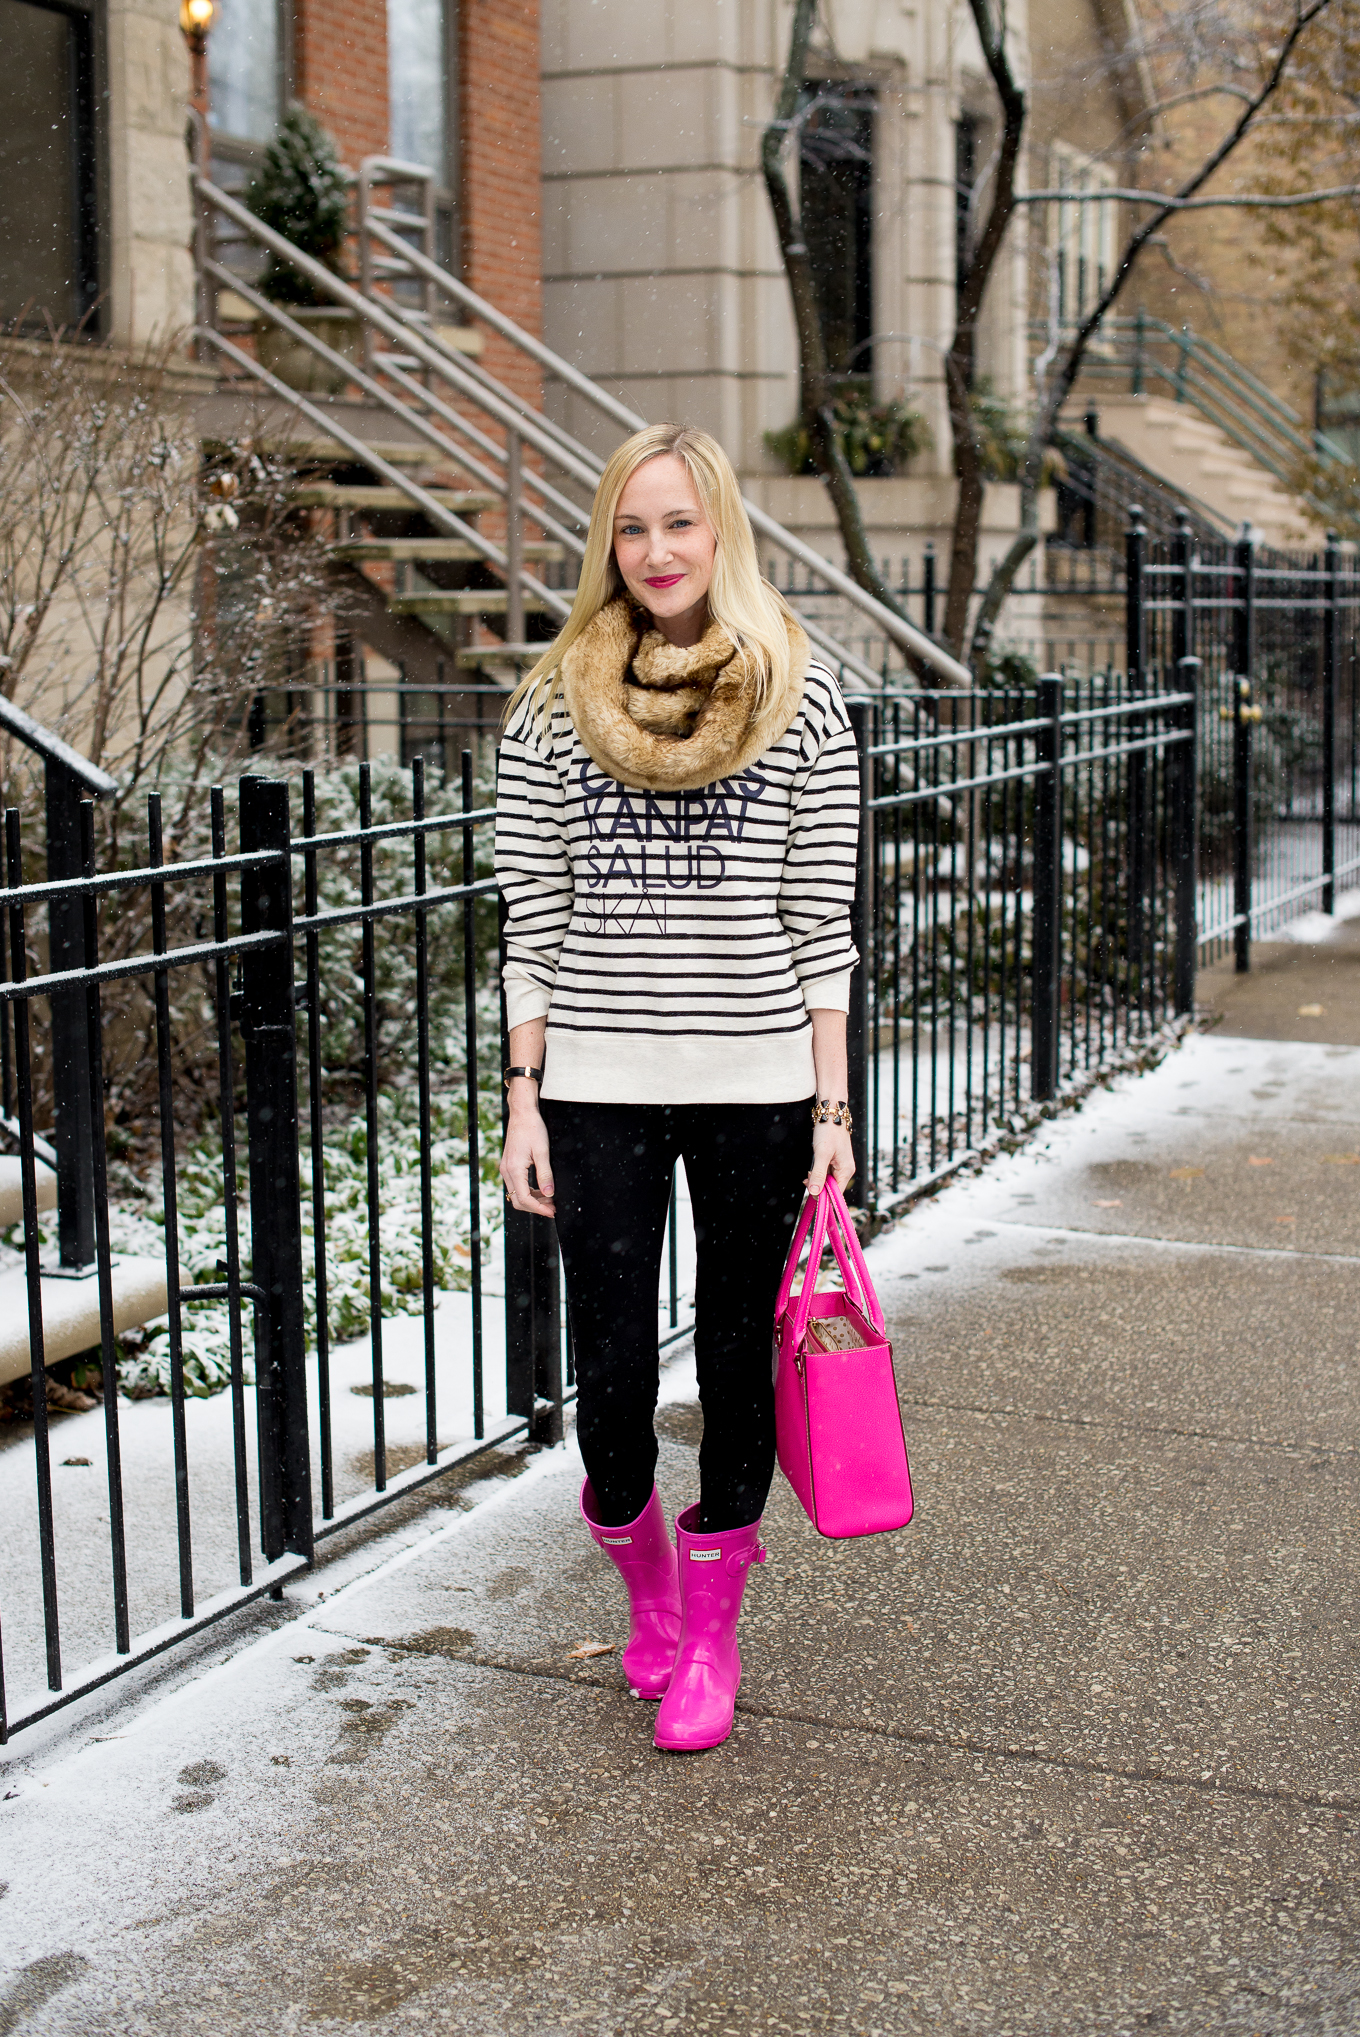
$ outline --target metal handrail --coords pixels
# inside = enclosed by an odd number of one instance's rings
[[[521,328],[377,220],[366,219],[365,231],[403,256],[413,275],[436,285],[475,316],[481,318],[611,420],[632,432],[645,428],[647,420],[612,397],[571,364]],[[753,528],[824,581],[828,588],[848,601],[896,644],[921,659],[956,686],[972,686],[973,673],[931,639],[866,592],[860,585],[745,497],[743,501]],[[473,369],[474,379],[520,405],[522,414],[538,417],[563,448],[579,459],[587,449],[480,369]],[[853,655],[837,645],[836,655],[849,663]]]
[[[251,238],[299,270],[331,299],[360,317],[366,336],[378,332],[414,357],[422,371],[433,373],[520,436],[582,485],[594,487],[604,463],[524,399],[447,346],[426,323],[430,312],[412,313],[393,300],[358,291],[270,228],[196,170],[191,178],[200,206],[215,208]],[[361,185],[360,243],[371,237],[390,248],[413,279],[437,289],[480,319],[629,432],[646,422],[405,240],[367,207],[368,190],[385,175],[414,168],[370,158]],[[865,616],[875,629],[955,686],[972,685],[972,673],[933,640],[869,595],[851,578],[749,501],[745,504],[754,528]],[[421,405],[466,435],[469,427],[408,373],[402,360],[387,363],[369,339],[365,371],[344,363],[349,378],[388,409],[420,426],[414,406]],[[866,686],[881,687],[882,675],[819,625],[805,623],[808,635],[825,653]],[[231,286],[320,357],[340,360],[313,334],[232,276]],[[500,548],[473,533],[472,541],[487,563],[541,600],[550,592],[522,572],[512,576]],[[277,392],[282,385],[207,325],[199,337]],[[289,399],[327,435],[341,439],[337,425],[292,391]],[[440,445],[467,472],[470,458],[426,422],[422,435]],[[548,484],[521,466],[520,488],[542,495]],[[200,265],[216,284],[229,275],[203,250]],[[586,521],[588,514],[551,489],[557,509]],[[415,485],[389,468],[384,475],[415,500]],[[375,379],[379,373],[398,385],[407,401],[400,402]],[[509,493],[505,482],[483,471],[480,477],[504,497]],[[508,466],[507,456],[478,433],[484,451]],[[539,511],[521,495],[515,506],[539,523]],[[551,520],[540,526],[565,539],[563,527]],[[561,615],[567,610],[557,596],[548,605]],[[372,282],[372,265],[361,264],[362,273]]]
[[[1170,389],[1178,403],[1188,403],[1286,485],[1296,487],[1298,462],[1315,457],[1327,465],[1350,466],[1344,450],[1324,432],[1310,429],[1297,411],[1218,344],[1187,327],[1179,330],[1140,311],[1135,317],[1105,320],[1100,329],[1097,348],[1083,362],[1082,373],[1098,380],[1129,373],[1134,394],[1144,394],[1144,382],[1151,377]],[[1156,348],[1173,348],[1177,358],[1170,364],[1159,357]]]

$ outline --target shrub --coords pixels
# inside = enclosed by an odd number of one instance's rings
[[[246,193],[246,203],[258,219],[338,275],[342,274],[342,257],[348,226],[348,181],[333,141],[311,114],[296,106],[285,117]],[[325,305],[334,301],[287,262],[272,255],[258,285],[262,293],[277,303],[307,307]]]
[[[901,401],[876,406],[866,394],[849,392],[837,399],[834,408],[837,435],[852,473],[857,477],[882,478],[900,473],[912,456],[929,445],[929,431],[922,416]],[[801,420],[780,431],[765,433],[765,444],[790,474],[816,475],[811,436]]]

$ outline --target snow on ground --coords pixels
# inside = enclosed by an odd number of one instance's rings
[[[1281,940],[1304,944],[1325,943],[1335,938],[1343,924],[1360,917],[1360,890],[1349,890],[1337,896],[1333,915],[1314,910],[1303,912],[1280,929],[1275,937]]]
[[[103,1408],[50,1418],[53,1509],[62,1658],[66,1677],[115,1647],[105,1419]],[[119,1397],[117,1411],[125,1515],[130,1624],[133,1637],[177,1616],[180,1604],[171,1401],[165,1398],[132,1401]],[[47,1683],[32,1429],[16,1425],[0,1432],[0,1608],[9,1712],[23,1711]],[[200,1602],[239,1584],[231,1393],[223,1392],[185,1403],[195,1599]],[[337,1505],[374,1487],[374,1453],[371,1343],[368,1335],[331,1349],[330,1360],[332,1454]],[[426,1426],[424,1317],[400,1314],[382,1324],[386,1452],[389,1477],[424,1460]],[[441,1449],[473,1438],[472,1296],[464,1291],[438,1294],[434,1318],[437,1442]],[[489,1430],[506,1415],[503,1234],[497,1231],[485,1266],[483,1322],[484,1420]],[[694,1242],[684,1168],[679,1172],[677,1237],[679,1322],[686,1325],[692,1312]],[[243,1395],[254,1561],[258,1555],[258,1464],[255,1391]],[[314,1512],[321,1512],[320,1414],[315,1355],[307,1365]],[[667,1261],[663,1254],[659,1334],[670,1335]]]
[[[539,1479],[579,1474],[573,1442],[541,1454],[515,1477],[505,1478],[506,1459],[491,1459],[486,1478],[464,1492],[475,1506],[431,1529],[428,1517],[394,1530],[379,1523],[359,1545],[285,1588],[286,1625],[261,1634],[259,1610],[161,1664],[20,1735],[4,1757],[4,1790],[18,1793],[6,1839],[12,1890],[0,1927],[6,1957],[18,1963],[50,1950],[50,1919],[62,1913],[64,1889],[85,1931],[124,1921],[129,1886],[140,1908],[189,1895],[221,1862],[163,1844],[163,1779],[211,1751],[239,1779],[228,1850],[237,1868],[278,1868],[291,1858],[303,1812],[280,1786],[278,1764],[297,1758],[318,1726],[314,1711],[281,1702],[288,1666],[298,1656],[319,1661],[342,1647],[345,1596],[415,1563],[448,1566],[470,1521],[503,1520],[507,1548],[514,1547],[516,1511]],[[1083,1172],[1192,1113],[1208,1139],[1219,1121],[1225,1140],[1239,1135],[1246,1096],[1254,1115],[1335,1118],[1339,1061],[1360,1069],[1360,1050],[1191,1036],[1150,1074],[1119,1077],[1075,1113],[1046,1123],[1023,1149],[946,1188],[872,1243],[866,1256],[879,1293],[897,1314],[939,1282],[954,1293],[986,1279],[1008,1223],[1022,1222],[1043,1178]],[[163,1595],[157,1604],[144,1564],[139,1572],[144,1620],[164,1613],[172,1581],[167,1405],[143,1403],[124,1408],[130,1488],[139,1492],[138,1547],[156,1556]],[[230,1404],[222,1397],[189,1407],[199,1517],[213,1513],[207,1467],[226,1462]],[[339,1390],[337,1430],[349,1463],[369,1446],[368,1405]],[[450,1364],[449,1426],[462,1416],[455,1377],[462,1296],[441,1304],[441,1362]],[[695,1390],[692,1351],[681,1344],[663,1373],[662,1401],[691,1401]],[[95,1413],[55,1425],[58,1464],[83,1439],[94,1457],[102,1417]],[[58,1474],[61,1541],[88,1528],[96,1502],[66,1498],[61,1481],[78,1477],[73,1469]],[[393,1377],[419,1378],[420,1322],[414,1318],[390,1351]],[[29,1455],[11,1448],[0,1462],[0,1511],[7,1559],[15,1538],[12,1461]],[[361,1379],[365,1345],[336,1354],[337,1388]],[[1157,1241],[1105,1232],[1102,1250],[1158,1248]],[[113,1849],[99,1874],[90,1874],[90,1834],[105,1835]],[[218,1535],[219,1570],[230,1582],[230,1537]],[[261,1719],[271,1719],[268,1747],[251,1741]],[[1221,1250],[1168,1240],[1167,1251]],[[103,1481],[93,1466],[79,1475],[96,1487]],[[41,1912],[28,1906],[25,1890],[41,1896]],[[6,1608],[7,1654],[16,1630]]]
[[[63,1659],[68,1676],[113,1645],[108,1493],[103,1410],[52,1420],[53,1495]],[[119,1401],[132,1631],[134,1636],[177,1614],[179,1595],[170,1403]],[[13,1712],[46,1683],[31,1431],[0,1431],[0,1571],[6,1684]],[[200,1601],[238,1583],[230,1395],[224,1393],[186,1403],[195,1592]],[[331,1363],[335,1491],[340,1503],[373,1485],[371,1350],[366,1337],[332,1350]],[[1196,1108],[1234,1113],[1247,1066],[1265,1068],[1276,1046],[1192,1038],[1160,1071],[1137,1080],[1138,1113],[1155,1116],[1174,1067],[1199,1086]],[[384,1371],[389,1384],[417,1389],[384,1400],[390,1474],[424,1456],[424,1319],[399,1315],[383,1325]],[[952,1226],[969,1224],[964,1187],[917,1211],[908,1227],[891,1232],[873,1248],[888,1278],[936,1278],[930,1267],[980,1262],[986,1253],[964,1252]],[[471,1296],[441,1292],[435,1315],[437,1438],[442,1448],[472,1436]],[[1061,1154],[1070,1140],[1123,1139],[1116,1099],[1133,1096],[1129,1083],[1119,1082],[1096,1109],[1056,1121],[1017,1155],[993,1164],[985,1179],[997,1190]],[[981,1035],[957,1034],[952,1057],[943,1028],[932,1070],[922,1068],[913,1112],[909,1065],[904,1058],[900,1121],[904,1129],[948,1108],[950,1072],[961,1096],[967,1053],[980,1068]],[[503,1288],[498,1235],[486,1265],[483,1360],[486,1422],[491,1426],[505,1413]],[[1283,931],[1290,939],[1328,939],[1345,920],[1360,916],[1360,890],[1340,896],[1335,917],[1305,913]],[[682,1325],[689,1320],[693,1273],[693,1235],[682,1168],[678,1235]],[[888,1141],[892,1111],[891,1053],[880,1053],[880,1144]],[[247,1389],[245,1414],[252,1520],[257,1522],[254,1392]],[[319,1411],[314,1361],[309,1368],[314,1494],[320,1512]],[[1337,1050],[1290,1046],[1295,1063]],[[669,1334],[665,1269],[663,1260],[660,1333]],[[1319,1059],[1319,1104],[1325,1109],[1326,1079]]]

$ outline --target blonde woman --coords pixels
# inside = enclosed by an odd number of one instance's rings
[[[635,1696],[661,1700],[654,1743],[675,1751],[711,1747],[729,1736],[740,1672],[735,1632],[748,1568],[764,1559],[759,1530],[776,1457],[770,1345],[776,1289],[803,1192],[853,1175],[845,1049],[858,805],[857,751],[837,685],[782,598],[762,577],[736,477],[720,445],[700,430],[656,424],[619,447],[598,484],[575,604],[559,636],[511,697],[500,755],[496,859],[508,911],[505,986],[510,1027],[509,1122],[500,1171],[515,1208],[557,1218],[572,1326],[586,1527],[624,1578],[632,1620],[622,1665]],[[704,1422],[697,1501],[677,1516],[678,1563],[655,1487],[659,1263],[675,1160],[683,1158],[696,1228],[695,1350]]]

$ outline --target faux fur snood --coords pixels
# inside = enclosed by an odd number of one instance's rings
[[[795,621],[789,619],[790,668],[787,682],[757,707],[755,682],[736,655],[732,640],[720,625],[712,623],[699,644],[685,650],[671,645],[655,630],[644,632],[629,599],[619,596],[602,610],[562,658],[561,673],[564,701],[574,727],[592,761],[610,777],[629,787],[659,791],[693,790],[740,772],[783,736],[798,713],[810,654],[806,635]]]

